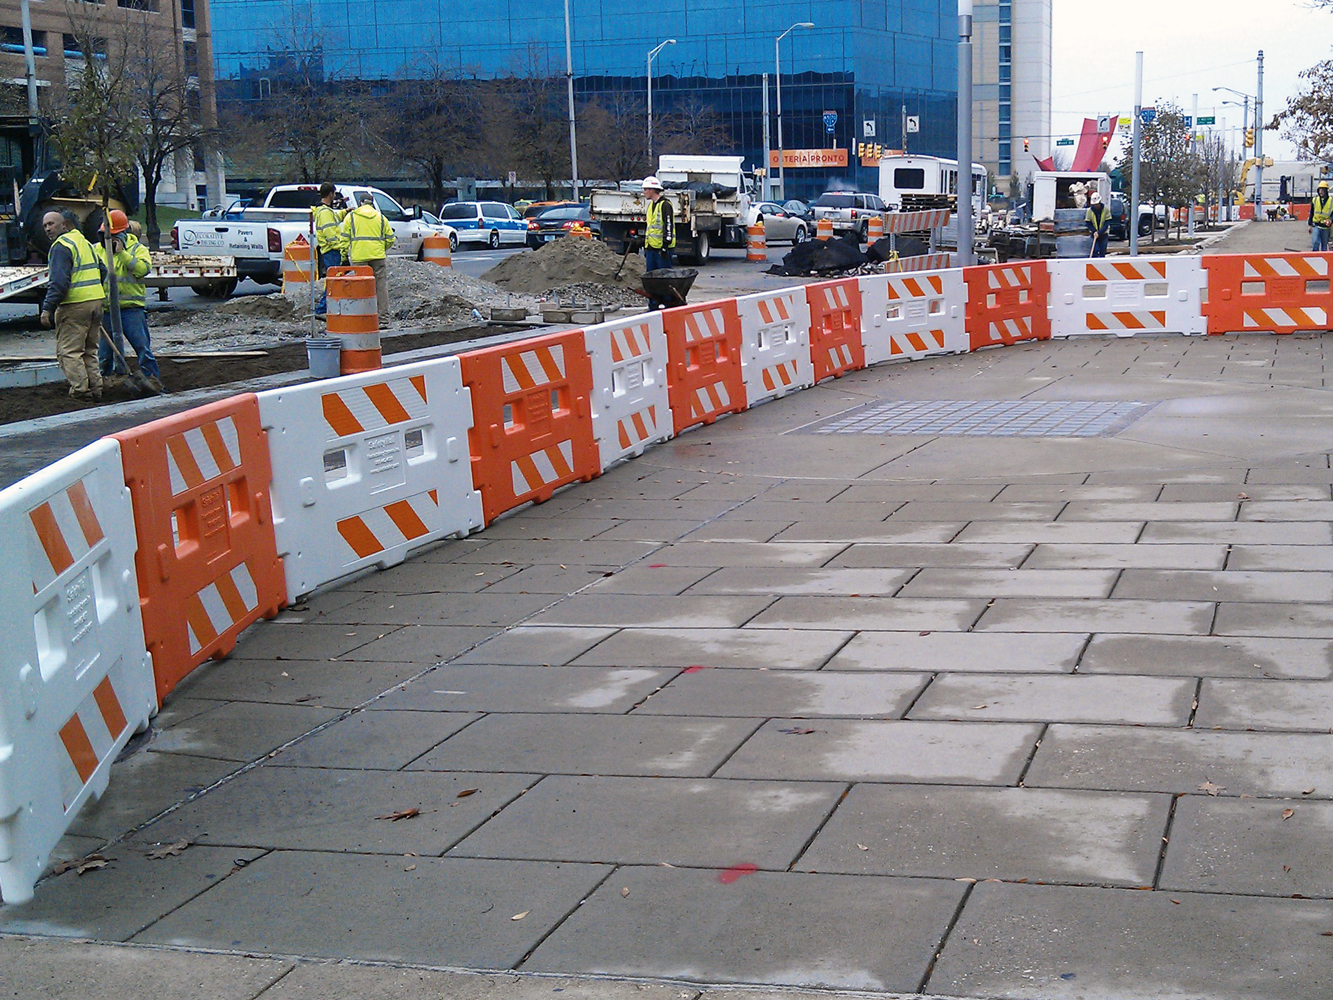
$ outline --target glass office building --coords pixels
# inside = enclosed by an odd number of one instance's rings
[[[954,148],[956,111],[956,0],[639,0],[570,0],[573,68],[578,103],[617,91],[644,97],[647,52],[667,38],[677,40],[655,59],[653,86],[654,113],[665,114],[685,104],[714,110],[731,138],[731,148],[710,151],[745,155],[749,167],[762,165],[764,144],[764,77],[768,73],[770,116],[776,112],[774,39],[795,23],[809,21],[815,28],[794,30],[780,43],[784,146],[787,150],[847,149],[847,167],[787,167],[787,196],[807,198],[838,182],[876,190],[878,170],[857,158],[859,142],[901,147],[903,109],[920,122],[920,131],[907,136],[909,151],[950,156]],[[471,78],[530,73],[565,75],[565,28],[563,0],[311,0],[300,5],[301,19],[312,18],[330,76],[371,80],[408,77],[438,66]],[[292,0],[211,0],[216,73],[220,86],[257,78],[281,64],[284,38],[292,38]],[[776,148],[776,120],[770,117],[771,147]]]

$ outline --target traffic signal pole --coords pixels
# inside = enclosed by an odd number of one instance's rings
[[[1132,211],[1130,219],[1130,256],[1138,256],[1140,197],[1140,161],[1142,116],[1143,52],[1136,53],[1135,92],[1132,126],[1132,174],[1131,191]]]
[[[973,82],[972,57],[973,0],[958,0],[958,24],[959,32],[958,65],[957,150],[957,266],[975,265],[973,210],[972,146],[973,114],[972,86]]]
[[[1255,201],[1254,221],[1263,221],[1263,195],[1262,190],[1264,163],[1263,158],[1263,80],[1264,58],[1263,50],[1259,50],[1257,59],[1258,69],[1257,91],[1255,101],[1255,156],[1256,160]]]

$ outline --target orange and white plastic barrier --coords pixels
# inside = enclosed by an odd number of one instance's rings
[[[674,434],[666,373],[668,351],[661,311],[652,311],[629,318],[605,323],[585,329],[583,335],[592,364],[593,388],[591,396],[593,436],[598,449],[601,472],[623,460],[640,455],[650,445],[669,439]]]
[[[816,239],[821,240],[828,240],[833,238],[834,234],[834,228],[831,218],[822,217],[816,220]]]
[[[884,219],[880,214],[875,214],[870,217],[867,223],[867,242],[870,246],[884,237]]]
[[[304,236],[298,235],[284,247],[282,269],[282,290],[285,295],[303,294],[308,295],[313,273],[312,264],[311,247]]]
[[[814,372],[810,350],[810,327],[809,306],[801,287],[739,297],[736,302],[742,335],[742,375],[749,408],[814,384]]]
[[[810,315],[810,340],[814,379],[816,383],[828,377],[840,377],[849,371],[864,368],[866,364],[861,331],[861,295],[856,277],[806,285],[805,289]]]
[[[146,649],[134,571],[135,528],[117,441],[102,438],[0,492],[0,533],[10,541],[0,584],[0,632],[5,638],[0,654],[0,892],[6,904],[26,902],[57,843],[88,798],[98,799],[107,787],[112,762],[137,729],[142,730],[156,710],[152,668]]]
[[[1207,300],[1202,309],[1209,334],[1267,332],[1281,334],[1330,329],[1333,322],[1333,294],[1330,290],[1330,264],[1333,260],[1332,253],[1280,253],[1263,254],[1212,255],[1201,258],[1201,265],[1207,273]]]
[[[743,411],[747,405],[741,365],[741,330],[735,299],[669,309],[662,313],[668,348],[668,388],[675,435],[700,424],[711,424],[722,415]]]
[[[448,268],[452,268],[452,256],[451,243],[448,237],[440,235],[434,235],[424,238],[422,245],[422,261]]]
[[[1045,261],[1025,262],[963,268],[967,294],[965,321],[971,350],[1035,339],[1049,339],[1051,332],[1048,303],[1050,288],[1050,280]]]
[[[866,365],[892,360],[913,360],[932,355],[967,352],[969,348],[963,317],[966,295],[962,269],[955,269],[907,275],[883,275],[863,276],[858,279],[862,300],[862,338]]]
[[[401,562],[414,549],[448,536],[461,537],[482,526],[481,496],[472,486],[467,437],[473,418],[470,392],[463,386],[458,358],[443,358],[369,373],[262,392],[257,398],[274,470],[272,497],[277,550],[282,559],[288,596],[292,599],[370,565],[383,569]]]
[[[1195,335],[1207,332],[1200,305],[1207,282],[1198,256],[1187,256],[1051,260],[1046,262],[1051,284],[1050,308],[1051,336],[1058,337],[1105,333],[1125,338],[1140,333],[1172,333]]]
[[[952,253],[938,252],[899,258],[885,263],[885,273],[904,273],[939,270],[952,268]]]
[[[756,262],[763,263],[767,262],[767,246],[765,229],[762,217],[756,223],[747,227],[747,262]]]
[[[374,272],[367,266],[330,267],[326,276],[327,302],[327,331],[330,336],[336,336],[341,342],[340,369],[343,376],[378,369],[382,364],[380,333]]]

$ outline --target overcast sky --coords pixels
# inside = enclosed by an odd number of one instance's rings
[[[1256,51],[1265,52],[1265,117],[1270,120],[1300,88],[1299,71],[1333,56],[1333,10],[1315,9],[1305,0],[1119,0],[1114,4],[1091,4],[1084,0],[1053,0],[1053,132],[1077,137],[1084,118],[1113,112],[1129,118],[1133,108],[1135,51],[1144,51],[1144,106],[1152,106],[1158,99],[1175,100],[1189,115],[1197,92],[1201,116],[1213,114],[1230,128],[1241,127],[1242,108],[1219,103],[1235,96],[1211,88],[1225,85],[1252,95],[1256,92]],[[1272,131],[1265,134],[1265,153],[1278,159],[1294,158],[1294,146]]]

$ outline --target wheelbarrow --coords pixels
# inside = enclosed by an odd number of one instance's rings
[[[647,272],[641,278],[644,293],[654,303],[665,303],[667,307],[686,305],[688,293],[698,275],[697,270],[690,268],[665,268]]]

